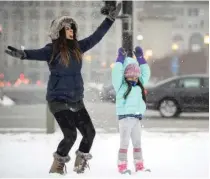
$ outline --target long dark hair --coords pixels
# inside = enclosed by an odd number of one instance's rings
[[[138,78],[138,81],[136,85],[137,85],[141,88],[142,92],[142,97],[145,103],[146,103],[146,98],[145,89],[143,85],[142,84]],[[124,95],[124,99],[126,99],[130,92],[132,88],[132,84],[128,82],[130,81],[126,80],[125,80],[128,86],[128,88]]]
[[[65,65],[66,67],[70,64],[70,60],[69,48],[67,42],[65,31],[65,28],[62,28],[59,33],[59,38],[55,40],[52,41],[53,49],[53,50],[50,62],[48,63],[51,63],[54,59],[56,55],[60,52],[61,58],[61,63]],[[76,32],[74,32],[73,43],[74,48],[72,49],[70,49],[70,52],[75,56],[79,63],[82,59],[82,54],[80,49],[79,46],[78,42],[76,38]]]

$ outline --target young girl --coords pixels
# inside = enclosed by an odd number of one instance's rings
[[[136,47],[134,52],[136,59],[126,57],[126,52],[122,47],[118,51],[118,56],[114,67],[112,73],[112,81],[114,88],[116,92],[116,110],[119,120],[120,142],[120,148],[118,154],[118,170],[120,173],[131,172],[127,168],[127,154],[129,143],[130,137],[133,145],[133,156],[136,173],[138,171],[150,171],[147,169],[145,169],[143,161],[141,143],[141,128],[140,121],[146,109],[146,103],[145,105],[146,98],[143,84],[144,85],[149,81],[150,75],[150,70],[149,66],[145,60],[143,56],[143,52],[140,47]]]

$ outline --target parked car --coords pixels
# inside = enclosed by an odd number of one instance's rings
[[[108,84],[110,85],[105,85],[99,93],[100,100],[103,101],[111,102],[115,102],[115,96],[116,94],[112,84]]]
[[[15,103],[12,99],[5,95],[1,87],[0,90],[0,106],[11,106],[15,105]]]
[[[12,87],[4,87],[4,94],[8,97],[13,101],[14,101],[16,105],[23,105],[28,104],[26,105],[39,104],[45,104],[46,102],[45,98],[46,94],[46,86],[28,85],[22,85],[24,86]]]
[[[147,108],[159,111],[162,117],[175,117],[179,116],[183,112],[209,112],[209,76],[205,75],[186,75],[184,76],[179,76],[167,79],[158,83],[152,87],[147,88]]]
[[[100,100],[106,102],[115,102],[115,98],[116,94],[112,84],[107,84],[109,85],[104,85],[102,89],[99,93]],[[149,83],[145,86],[145,89],[150,87],[154,85],[155,84],[151,82]]]

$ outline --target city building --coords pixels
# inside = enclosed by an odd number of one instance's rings
[[[12,58],[4,53],[4,49],[9,45],[19,48],[35,49],[40,48],[51,41],[47,34],[52,20],[57,16],[62,15],[71,15],[77,22],[79,27],[78,40],[88,36],[95,31],[105,17],[100,14],[100,8],[105,4],[101,1],[12,1],[0,1],[0,25],[2,29],[2,33],[0,37],[0,72],[4,74],[5,78],[11,78],[15,80],[18,78],[19,74],[24,73],[29,79],[38,80],[47,81],[49,74],[46,62],[30,61],[23,61]],[[133,1],[133,46],[140,45],[144,48],[147,58],[160,58],[169,54],[174,50],[181,52],[192,50],[199,50],[205,46],[204,37],[209,33],[209,1],[204,1]],[[117,19],[113,26],[100,43],[84,55],[83,72],[85,81],[90,81],[92,77],[99,81],[105,79],[110,81],[110,70],[116,58],[117,49],[121,46],[122,38],[122,23],[120,19]]]

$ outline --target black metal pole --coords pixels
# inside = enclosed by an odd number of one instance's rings
[[[129,17],[127,18],[122,18],[122,47],[125,48],[128,53],[127,55],[130,57],[134,56],[133,55],[133,2],[131,1],[122,1],[122,15],[126,15]]]

